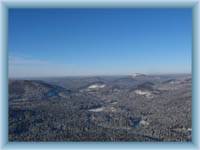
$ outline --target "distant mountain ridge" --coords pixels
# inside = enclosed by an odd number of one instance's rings
[[[63,91],[65,91],[65,89],[56,85],[52,85],[44,82],[43,81],[35,80],[10,80],[9,83],[9,99],[11,100],[15,99],[16,100],[21,100],[25,99],[34,100],[41,100],[48,97],[55,95],[58,95],[58,92]],[[52,95],[50,93],[50,92],[55,93]]]

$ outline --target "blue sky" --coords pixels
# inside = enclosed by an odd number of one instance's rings
[[[191,73],[192,33],[192,9],[182,9],[184,8],[174,9],[112,9],[9,9],[8,41],[9,61],[9,77],[16,77],[64,76],[83,75],[116,75],[131,74],[136,72],[145,73]]]

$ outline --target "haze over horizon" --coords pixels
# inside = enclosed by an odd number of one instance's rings
[[[27,9],[17,8],[19,9],[9,8],[8,40],[9,62],[9,78],[28,77],[38,77],[81,76],[110,75],[130,75],[134,73],[154,74],[191,73],[192,41],[192,9],[181,8],[177,9],[103,9]]]

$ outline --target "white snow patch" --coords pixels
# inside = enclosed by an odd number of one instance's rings
[[[99,107],[101,108],[90,109],[87,111],[96,112],[100,112],[104,110],[106,108],[103,107]]]
[[[175,81],[171,81],[168,83],[172,84],[175,84]]]
[[[116,112],[116,108],[114,107],[110,107],[110,111],[112,112]]]
[[[91,85],[87,88],[92,89],[98,89],[106,87],[105,86],[105,84],[95,84]]]
[[[146,121],[142,120],[138,123],[143,126],[148,126],[150,124]]]
[[[177,128],[173,130],[180,132],[186,131],[191,132],[192,130],[192,128],[188,128],[182,127],[184,128]]]
[[[110,104],[115,105],[119,102],[113,102]]]
[[[145,91],[139,90],[135,90],[135,94],[140,95],[142,95],[148,97],[152,97],[152,95],[150,91]]]

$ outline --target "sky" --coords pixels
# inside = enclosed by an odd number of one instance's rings
[[[180,8],[176,9],[152,8],[146,9],[126,8],[122,9],[118,8],[90,8],[46,9],[37,9],[13,8],[9,9],[8,28],[8,41],[9,63],[9,77],[36,77],[67,76],[110,75],[129,75],[135,73],[157,74],[174,73],[191,73],[192,41],[192,9]]]

